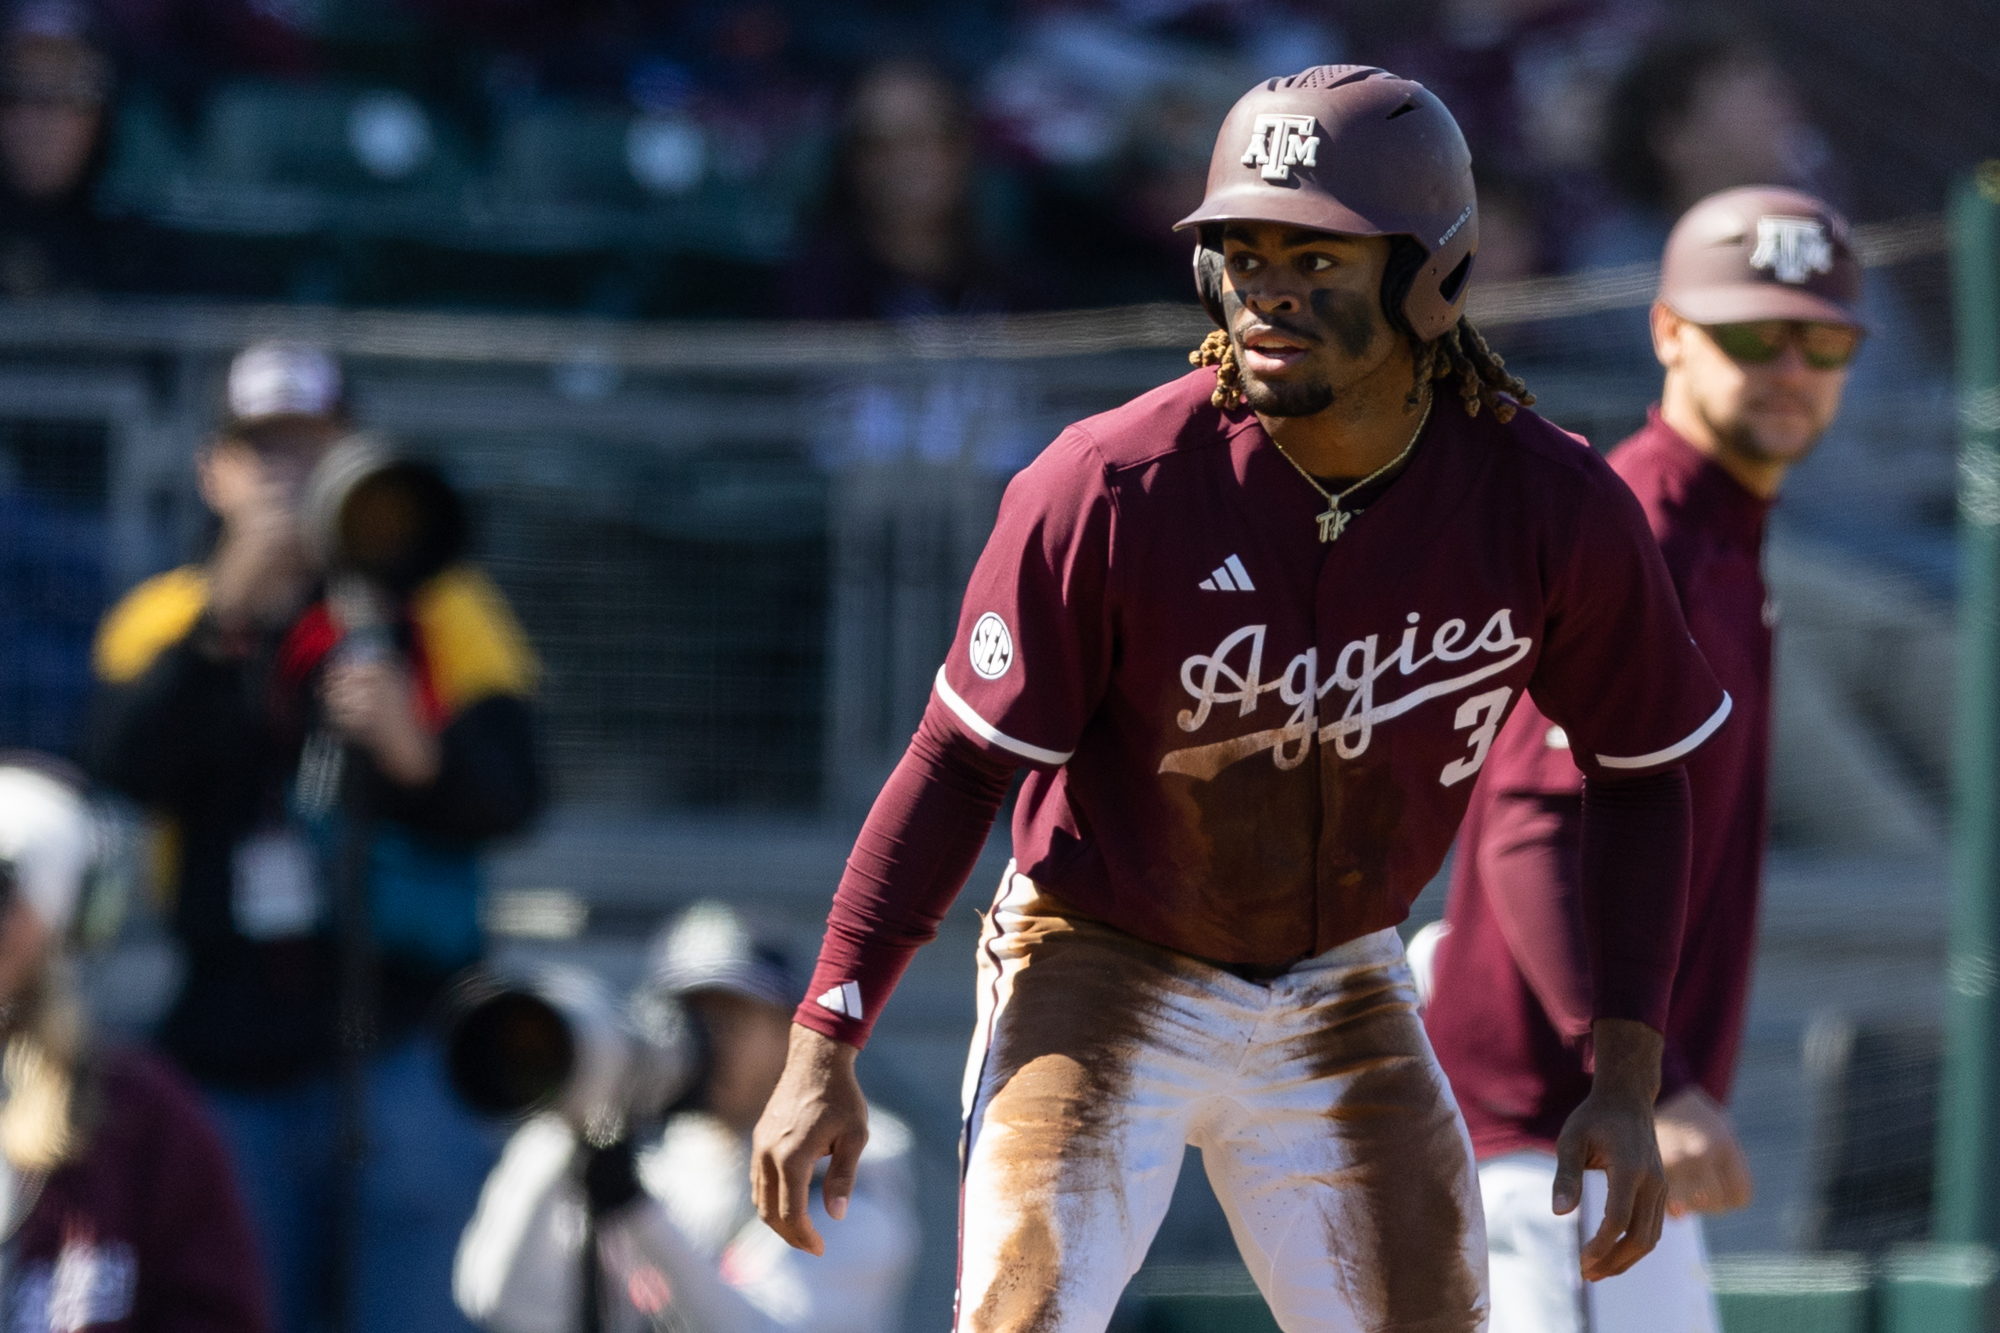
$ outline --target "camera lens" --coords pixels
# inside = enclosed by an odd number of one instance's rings
[[[466,1102],[477,1111],[496,1116],[516,1116],[549,1104],[561,1092],[575,1065],[576,1053],[568,1022],[549,1002],[525,991],[503,991],[468,1010],[456,1024],[450,1045],[449,1062],[452,1082]]]
[[[405,592],[433,576],[461,554],[465,537],[463,512],[455,494],[437,471],[421,464],[396,461],[357,482],[339,509],[337,550],[342,564],[391,589]]]

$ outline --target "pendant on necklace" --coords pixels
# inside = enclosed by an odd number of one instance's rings
[[[1320,540],[1324,543],[1330,543],[1338,539],[1351,519],[1351,515],[1341,509],[1337,500],[1331,502],[1328,509],[1317,516]]]

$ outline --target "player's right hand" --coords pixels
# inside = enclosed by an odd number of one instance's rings
[[[1754,1190],[1748,1164],[1725,1111],[1698,1087],[1689,1087],[1660,1105],[1656,1113],[1656,1133],[1668,1184],[1668,1212],[1676,1218],[1691,1213],[1714,1214],[1734,1211],[1749,1205]]]
[[[1632,1020],[1598,1019],[1593,1026],[1595,1065],[1591,1092],[1564,1124],[1557,1141],[1557,1166],[1552,1201],[1555,1214],[1566,1215],[1582,1204],[1584,1171],[1601,1169],[1606,1175],[1606,1205],[1603,1223],[1581,1249],[1580,1268],[1584,1280],[1596,1281],[1623,1273],[1652,1250],[1658,1241],[1664,1218],[1667,1188],[1654,1128],[1654,1103],[1658,1093],[1663,1039],[1652,1028]]]
[[[812,1175],[821,1157],[832,1158],[822,1186],[828,1214],[837,1221],[844,1217],[868,1134],[866,1102],[854,1072],[855,1048],[794,1024],[785,1070],[752,1135],[751,1165],[753,1198],[762,1220],[793,1247],[817,1255],[824,1254],[824,1242],[809,1218]]]

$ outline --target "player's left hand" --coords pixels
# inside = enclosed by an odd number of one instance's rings
[[[1658,1093],[1663,1039],[1654,1029],[1632,1020],[1598,1019],[1592,1027],[1596,1061],[1591,1093],[1565,1123],[1558,1139],[1553,1204],[1556,1215],[1569,1214],[1581,1204],[1585,1170],[1603,1170],[1608,1180],[1604,1222],[1582,1248],[1579,1265],[1585,1281],[1596,1281],[1622,1273],[1653,1249],[1661,1232],[1667,1196],[1666,1179],[1655,1135],[1654,1103]]]

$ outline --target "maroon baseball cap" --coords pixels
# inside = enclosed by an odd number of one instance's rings
[[[1713,194],[1692,206],[1675,225],[1665,247],[1657,299],[1688,321],[1708,325],[1778,319],[1825,322],[1864,326],[1858,310],[1862,285],[1862,265],[1852,246],[1847,219],[1821,200],[1800,191],[1779,187],[1741,187]]]

